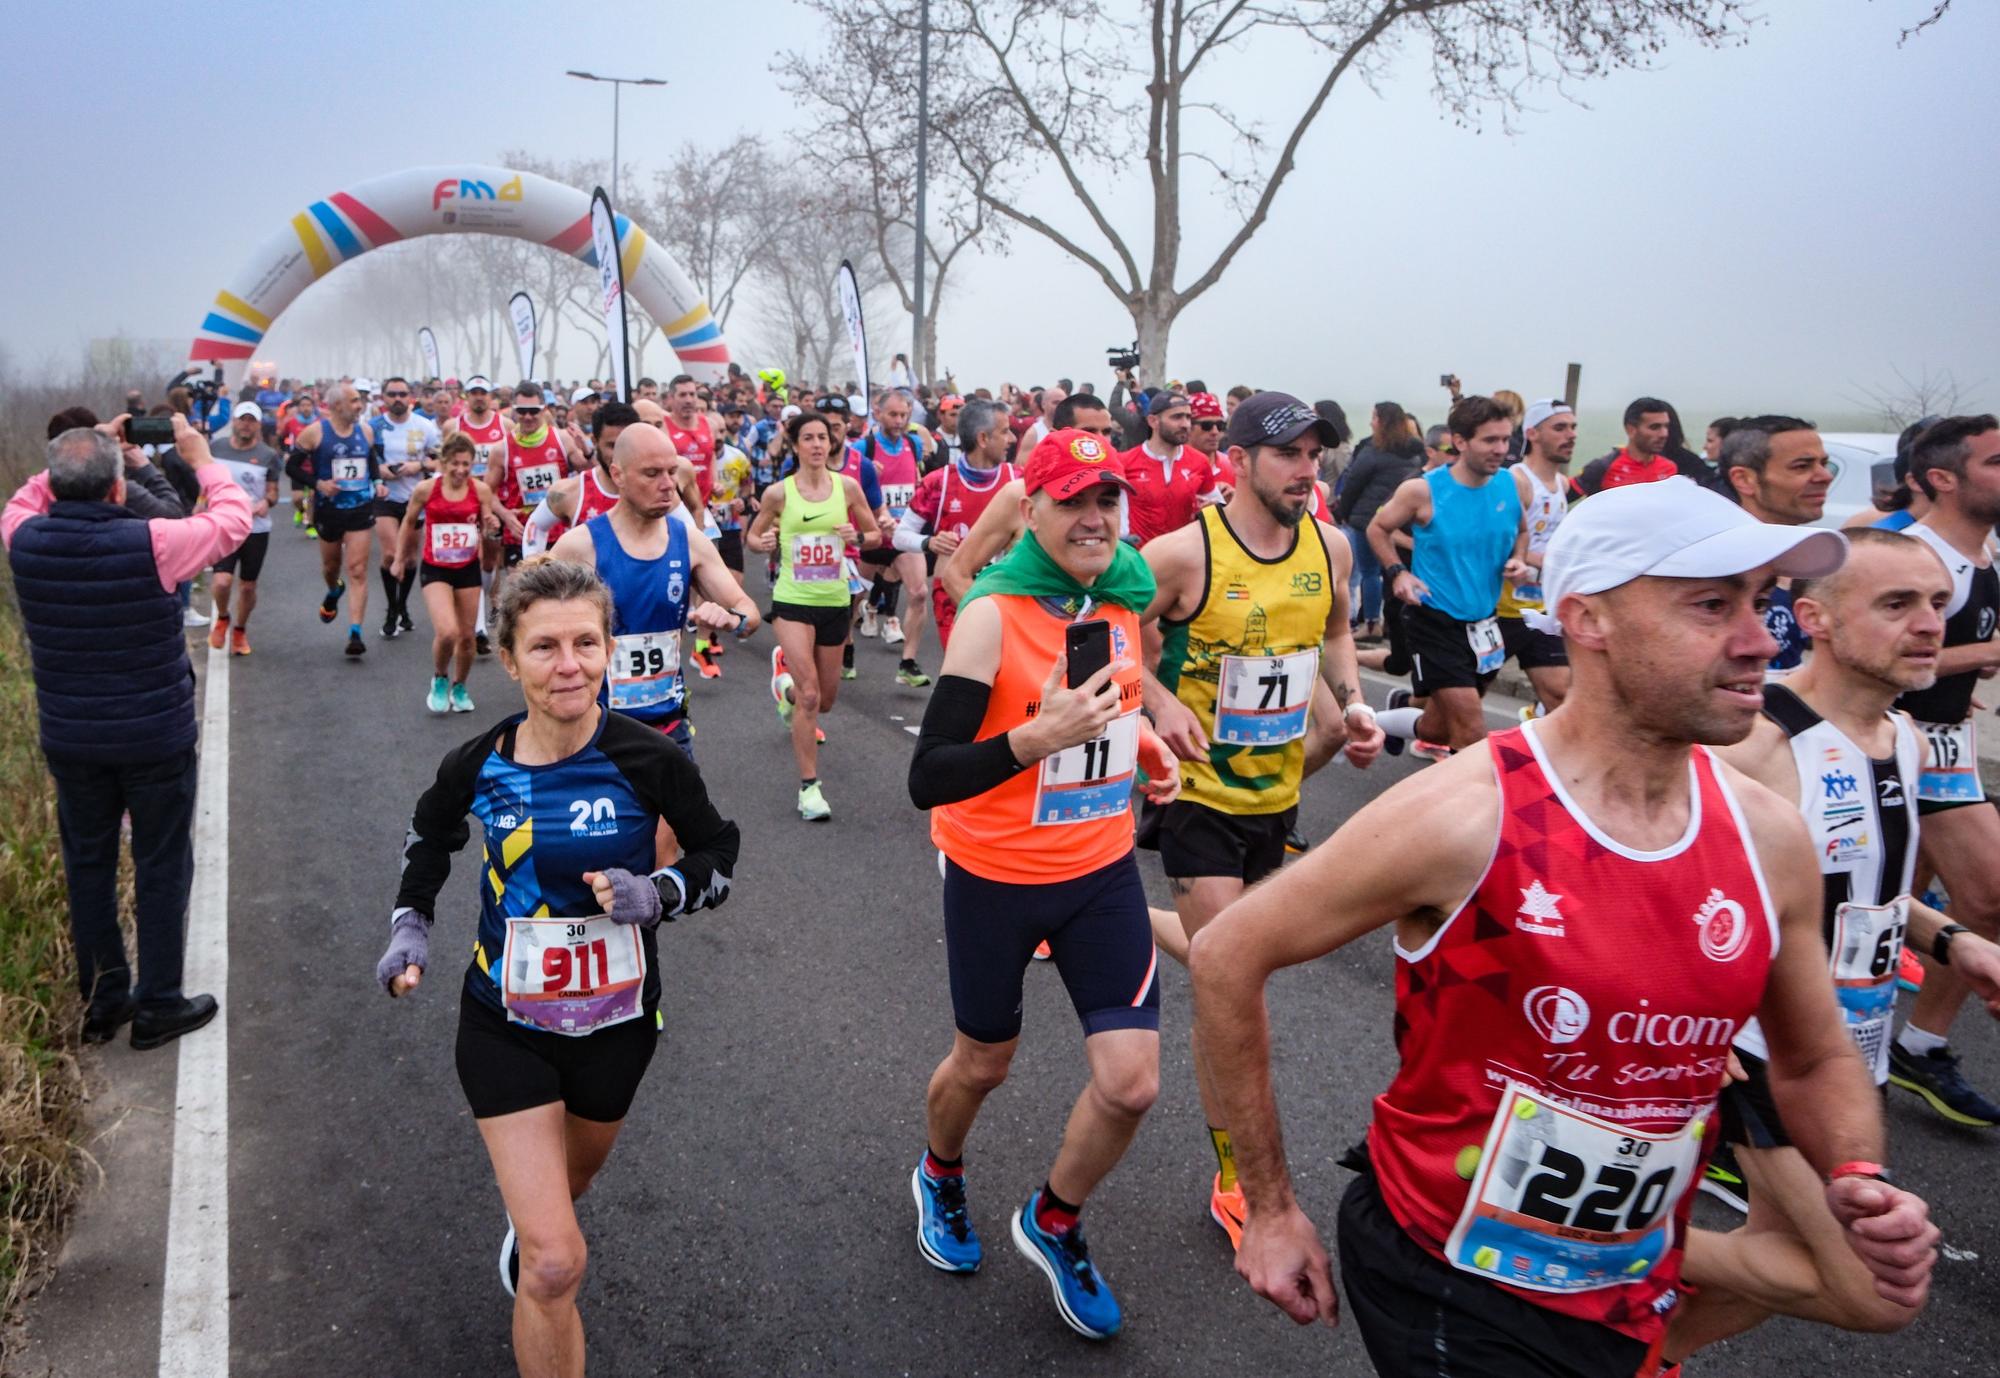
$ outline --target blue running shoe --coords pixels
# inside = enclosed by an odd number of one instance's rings
[[[1114,1297],[1092,1262],[1080,1224],[1059,1236],[1047,1233],[1035,1223],[1035,1208],[1041,1196],[1039,1189],[1013,1214],[1011,1235],[1018,1249],[1041,1269],[1050,1280],[1055,1303],[1062,1319],[1081,1335],[1096,1341],[1116,1335],[1122,1324],[1122,1314]]]
[[[1890,1083],[1920,1095],[1940,1116],[1953,1123],[1973,1128],[1990,1128],[2000,1125],[2000,1106],[1973,1087],[1960,1072],[1960,1058],[1944,1047],[1922,1055],[1911,1054],[1898,1043],[1892,1043],[1890,1051]]]
[[[982,1247],[969,1219],[962,1174],[937,1178],[926,1173],[921,1159],[912,1176],[912,1190],[918,1209],[918,1245],[921,1256],[935,1268],[952,1273],[975,1273],[982,1260]]]

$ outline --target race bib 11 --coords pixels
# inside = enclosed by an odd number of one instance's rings
[[[1927,744],[1927,759],[1919,777],[1917,795],[1919,801],[1933,803],[1978,803],[1986,797],[1978,771],[1975,724],[1969,716],[1965,721],[1954,724],[1916,723]]]
[[[1113,720],[1103,735],[1044,758],[1040,767],[1032,822],[1038,826],[1092,821],[1128,811],[1135,773],[1140,714],[1134,710]]]

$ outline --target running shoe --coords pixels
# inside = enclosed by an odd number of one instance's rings
[[[361,635],[358,631],[351,631],[344,654],[349,657],[357,657],[365,654],[367,649]]]
[[[797,810],[804,821],[825,821],[830,819],[831,812],[819,784],[814,783],[800,787],[797,804]]]
[[[392,606],[385,614],[381,632],[382,638],[386,640],[393,640],[400,634],[395,610]]]
[[[490,655],[491,645],[487,632],[482,630],[475,633],[476,653],[481,656]]]
[[[433,676],[426,701],[427,710],[434,714],[446,714],[450,707],[450,684],[446,676]]]
[[[207,640],[210,649],[221,650],[225,646],[230,628],[230,619],[225,615],[214,617]]]
[[[879,619],[877,611],[871,606],[864,604],[861,610],[859,624],[857,629],[858,635],[866,637],[877,637],[879,630]]]
[[[1240,1248],[1247,1208],[1240,1184],[1227,1190],[1221,1187],[1221,1175],[1218,1170],[1213,1180],[1209,1208],[1210,1217],[1227,1234],[1233,1250]]]
[[[1035,1222],[1035,1208],[1042,1194],[1039,1189],[1012,1215],[1011,1234],[1018,1250],[1041,1269],[1050,1282],[1056,1307],[1063,1320],[1087,1339],[1105,1339],[1117,1334],[1123,1318],[1116,1300],[1092,1262],[1080,1223],[1057,1235],[1046,1232]]]
[[[1960,1072],[1960,1057],[1943,1047],[1922,1055],[1910,1054],[1898,1043],[1891,1045],[1890,1082],[1920,1096],[1939,1114],[1950,1122],[1971,1127],[1988,1128],[2000,1123],[2000,1107],[1970,1085]]]
[[[476,709],[465,684],[461,682],[451,685],[449,709],[454,713],[470,713]]]
[[[900,623],[900,619],[895,616],[887,616],[882,619],[881,638],[885,645],[895,645],[900,644],[905,640],[905,635]]]
[[[823,745],[827,742],[827,737],[824,729],[816,725],[814,730],[816,744]]]
[[[292,512],[292,525],[296,528],[302,528],[304,525],[304,515],[303,510],[295,506]]]
[[[1285,840],[1285,849],[1288,854],[1301,855],[1310,850],[1311,845],[1309,841],[1295,825],[1288,833]]]
[[[843,682],[858,680],[858,672],[854,665],[849,663],[842,666],[841,673],[841,678]]]
[[[1053,953],[1049,943],[1046,939],[1039,942],[1032,955],[1035,961],[1047,961],[1052,960]]]
[[[345,591],[345,585],[343,581],[330,586],[327,590],[318,609],[319,620],[324,624],[333,622],[337,616],[339,601]]]
[[[520,1265],[520,1252],[515,1229],[510,1218],[499,1255],[498,1265],[502,1286],[510,1297],[516,1296]]]
[[[251,654],[251,648],[247,636],[247,630],[241,626],[236,626],[232,629],[230,653],[235,656],[246,656]]]
[[[414,631],[414,623],[405,607],[398,612],[398,624],[401,632],[406,633]]]
[[[900,663],[896,676],[897,680],[905,686],[916,688],[929,687],[932,682],[931,677],[924,673],[914,661],[905,661]]]
[[[782,648],[774,647],[772,653],[772,672],[770,680],[770,688],[781,723],[789,728],[793,716],[794,706],[791,695],[793,679],[787,667]]]
[[[315,539],[319,536],[315,525],[308,524],[304,528],[304,535],[309,538]]]
[[[1405,687],[1399,687],[1389,691],[1385,706],[1390,709],[1395,709],[1407,707],[1412,696],[1411,690]]]
[[[1391,709],[1406,707],[1411,696],[1410,691],[1406,688],[1397,688],[1389,691],[1384,708]],[[1391,756],[1399,756],[1403,753],[1406,743],[1404,739],[1393,733],[1385,732],[1384,751]]]
[[[978,1269],[982,1260],[982,1246],[969,1218],[962,1174],[953,1174],[938,1178],[926,1173],[922,1159],[912,1173],[911,1185],[918,1212],[918,1246],[921,1256],[935,1268],[952,1273],[971,1273]]]
[[[1522,706],[1518,711],[1518,719],[1523,723],[1532,722],[1538,715],[1538,704],[1530,703]]]
[[[1925,980],[1925,971],[1921,959],[1909,947],[1904,946],[1900,953],[1896,984],[1900,990],[1913,993],[1921,990]]]
[[[697,643],[688,657],[703,678],[719,678],[722,673],[721,667],[713,660],[710,646]]]
[[[1733,1145],[1725,1141],[1719,1144],[1711,1158],[1697,1189],[1736,1212],[1747,1214],[1749,1190],[1746,1181],[1742,1176]]]
[[[1453,749],[1445,744],[1430,742],[1414,738],[1409,745],[1413,754],[1435,762],[1443,761],[1454,754]]]

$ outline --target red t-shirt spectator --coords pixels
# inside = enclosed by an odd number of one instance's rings
[[[1127,524],[1130,533],[1140,544],[1185,525],[1195,519],[1203,498],[1215,493],[1216,474],[1206,455],[1185,444],[1170,465],[1141,445],[1119,456],[1132,489],[1127,498]]]
[[[1657,482],[1677,475],[1679,471],[1674,461],[1662,455],[1648,458],[1633,455],[1628,446],[1619,450],[1605,469],[1601,489],[1608,489],[1635,484]]]

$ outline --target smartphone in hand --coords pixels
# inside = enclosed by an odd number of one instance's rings
[[[1070,623],[1065,630],[1066,681],[1069,687],[1076,688],[1111,662],[1111,631],[1109,622],[1097,620]]]

